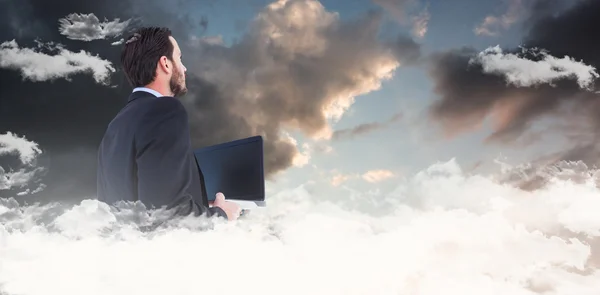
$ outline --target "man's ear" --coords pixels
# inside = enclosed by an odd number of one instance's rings
[[[165,73],[168,74],[170,74],[172,70],[172,66],[169,63],[169,61],[167,57],[165,56],[161,56],[158,63],[159,68]]]

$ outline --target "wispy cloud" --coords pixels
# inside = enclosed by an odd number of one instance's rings
[[[508,0],[507,9],[505,13],[499,16],[489,15],[484,18],[483,21],[474,28],[474,33],[478,35],[495,36],[499,34],[500,29],[506,30],[515,23],[519,21],[524,15],[524,10],[523,0]]]
[[[27,195],[34,194],[38,193],[42,191],[47,187],[46,184],[40,183],[36,189],[32,190],[28,188],[25,190],[17,193],[16,195],[19,196],[23,196]]]
[[[362,178],[366,181],[370,183],[377,183],[386,180],[395,176],[393,172],[389,170],[380,169],[378,170],[372,170],[368,171],[362,175]]]
[[[418,2],[415,0],[373,0],[373,2],[383,8],[389,13],[399,22],[406,22],[408,13],[407,12],[411,6],[415,5]]]
[[[105,39],[109,37],[116,37],[121,35],[126,30],[130,23],[131,19],[126,20],[122,22],[118,18],[111,21],[105,19],[102,23],[97,16],[92,13],[88,14],[72,13],[63,18],[59,19],[59,32],[63,35],[72,40],[89,41],[101,39]]]
[[[341,174],[336,174],[331,177],[331,181],[330,182],[332,186],[337,187],[349,180],[357,177],[357,175]]]
[[[415,15],[412,19],[413,28],[412,26],[412,33],[415,37],[420,38],[424,38],[428,30],[428,26],[431,16],[429,12],[428,7],[426,7],[421,13],[416,16]]]
[[[283,132],[282,137],[283,141],[287,142],[299,151],[293,156],[292,162],[293,166],[299,167],[303,167],[310,163],[311,156],[311,150],[312,152],[311,146],[307,143],[303,143],[301,151],[299,147],[298,141],[287,132]]]
[[[397,176],[397,174],[390,170],[384,169],[376,169],[372,170],[369,170],[361,174],[357,173],[351,173],[345,174],[335,170],[331,172],[330,183],[332,186],[337,187],[351,180],[361,179],[369,183],[377,183],[393,178]]]
[[[111,43],[111,45],[115,46],[120,45],[124,43],[124,39],[122,38],[119,40]]]
[[[428,24],[431,17],[428,8],[429,5],[425,3],[424,8],[421,8],[421,1],[417,0],[373,0],[374,3],[380,6],[396,20],[396,22],[402,25],[412,26],[412,34],[416,37],[423,38],[427,32],[428,28]]]
[[[396,114],[386,121],[384,122],[373,122],[361,124],[356,126],[352,128],[342,129],[334,131],[333,136],[332,134],[332,139],[336,140],[347,139],[353,138],[357,136],[366,134],[385,128],[394,123],[398,121],[402,118],[402,114]]]
[[[23,78],[36,82],[53,80],[60,78],[70,80],[70,76],[83,73],[91,73],[95,81],[100,84],[107,85],[110,75],[115,69],[110,61],[103,59],[98,56],[82,50],[78,52],[73,52],[66,49],[60,44],[55,44],[51,42],[44,44],[38,42],[38,46],[34,49],[28,48],[21,48],[15,40],[0,43],[0,68],[19,70]],[[43,52],[44,49],[55,53],[53,55]]]

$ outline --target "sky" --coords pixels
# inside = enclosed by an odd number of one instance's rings
[[[21,202],[75,202],[95,196],[96,150],[106,126],[124,104],[131,90],[120,69],[119,56],[123,39],[139,26],[157,25],[171,28],[182,49],[190,93],[181,99],[188,110],[194,148],[257,135],[265,137],[265,160],[268,194],[303,184],[310,190],[333,194],[358,190],[378,194],[394,189],[396,182],[436,163],[456,160],[464,170],[484,174],[498,168],[497,160],[541,166],[565,161],[581,161],[590,167],[598,163],[597,129],[599,121],[596,89],[599,43],[592,37],[599,25],[593,18],[600,10],[600,2],[588,0],[514,0],[482,1],[470,0],[434,1],[409,0],[247,1],[181,1],[135,0],[80,1],[0,0],[0,168],[0,197],[14,197]]]

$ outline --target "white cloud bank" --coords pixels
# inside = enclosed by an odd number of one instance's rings
[[[316,294],[379,294],[452,295],[456,294],[499,295],[567,295],[596,295],[600,289],[600,239],[600,190],[592,185],[560,181],[542,190],[527,192],[499,184],[484,176],[465,173],[453,162],[436,165],[398,182],[398,190],[389,195],[359,192],[359,199],[310,191],[304,186],[269,195],[267,209],[251,212],[246,219],[235,223],[217,224],[213,230],[203,231],[197,229],[203,221],[189,219],[168,229],[148,233],[137,230],[138,220],[146,221],[149,217],[136,206],[124,206],[119,210],[89,199],[72,208],[61,208],[57,205],[42,207],[21,207],[11,200],[0,200],[0,212],[5,218],[0,226],[0,252],[2,256],[0,272],[0,293],[32,295],[45,294],[99,294],[132,295],[194,294],[200,278],[210,278],[210,282],[202,285],[203,294]],[[243,275],[229,274],[233,266],[239,268]],[[369,206],[387,209],[367,212]]]

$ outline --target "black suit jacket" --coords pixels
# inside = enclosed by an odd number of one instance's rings
[[[207,199],[203,192],[200,180],[200,172],[193,154],[189,130],[187,111],[177,98],[167,96],[159,97],[144,91],[136,91],[131,94],[126,105],[109,124],[98,150],[97,193],[98,200],[111,204],[120,201],[140,201],[148,208],[176,208],[177,214],[186,215],[193,214],[197,216],[204,214],[226,217],[225,211],[215,207],[209,208]]]

